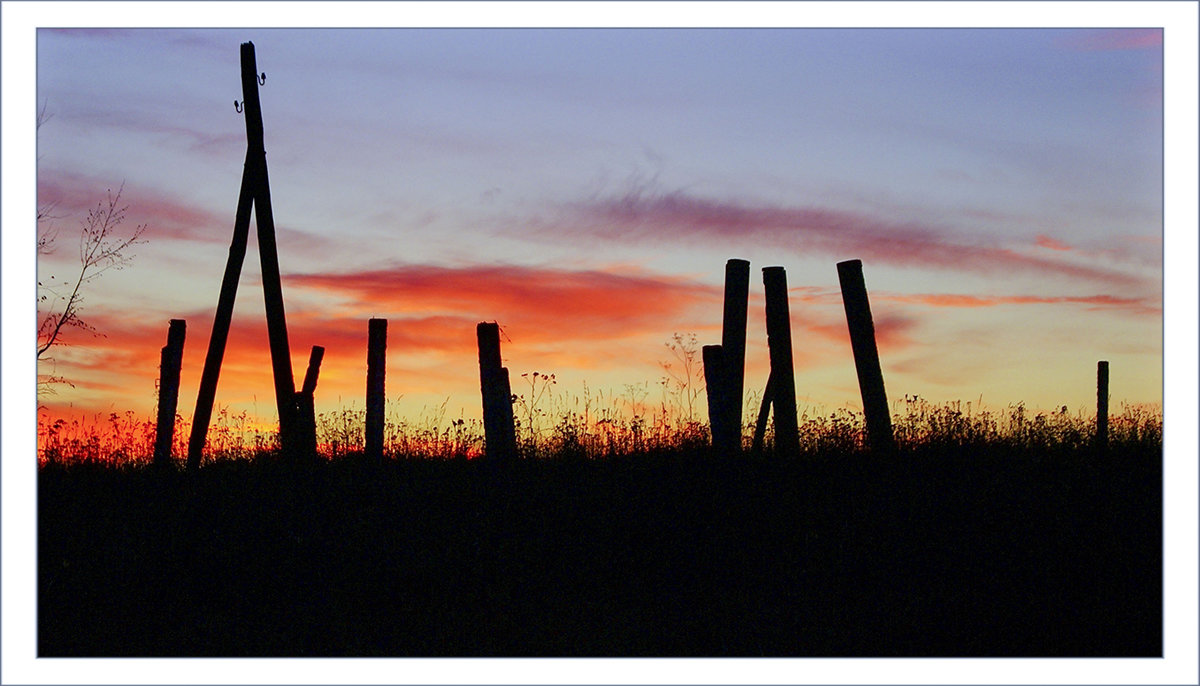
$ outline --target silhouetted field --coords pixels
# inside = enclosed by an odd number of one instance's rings
[[[195,472],[82,464],[43,466],[39,473],[39,655],[50,656],[1152,656],[1162,654],[1161,442],[1127,441],[1102,454],[1084,445],[944,442],[904,443],[895,457],[881,458],[856,450],[809,450],[798,456],[715,456],[700,448],[655,449],[601,459],[541,458],[501,466],[478,460],[389,459],[375,464],[353,455],[302,467],[273,457],[212,462]]]

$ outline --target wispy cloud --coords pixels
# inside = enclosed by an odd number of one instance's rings
[[[135,225],[148,224],[147,238],[213,242],[228,242],[232,219],[224,217],[181,201],[169,195],[150,188],[127,186],[122,190],[121,183],[72,172],[49,171],[38,174],[38,206],[53,206],[51,215],[66,221],[81,221],[99,203],[107,202],[108,194],[114,195],[121,190],[121,205],[129,208],[126,214],[126,222]]]
[[[1137,50],[1159,48],[1163,45],[1163,30],[1156,28],[1130,28],[1128,29],[1112,29],[1084,31],[1064,39],[1063,44],[1067,48],[1085,51],[1106,51]]]
[[[184,241],[204,243],[227,244],[232,240],[237,198],[231,196],[227,210],[216,212],[197,206],[170,193],[146,186],[116,183],[111,180],[70,172],[47,170],[38,175],[38,207],[49,207],[53,224],[71,231],[100,203],[107,203],[108,193],[115,195],[121,189],[121,206],[126,206],[126,229],[131,231],[134,226],[146,225],[145,238],[155,244],[164,241]],[[318,257],[328,255],[335,244],[333,239],[277,224],[275,230],[278,241],[291,254]],[[252,223],[251,234],[257,230]],[[246,259],[257,259],[252,254]]]
[[[928,268],[987,274],[1016,273],[1064,278],[1114,286],[1144,285],[1144,279],[1113,268],[1023,252],[1014,247],[968,239],[934,222],[893,222],[863,213],[823,207],[779,207],[696,197],[683,192],[654,193],[637,190],[618,197],[600,197],[567,206],[565,216],[533,230],[538,240],[581,240],[670,244],[682,241],[732,248],[749,244],[827,255],[836,259],[855,257],[890,266]]]
[[[1072,248],[1064,243],[1045,235],[1039,235],[1036,239],[1036,246],[1058,251],[1070,251]]]
[[[905,294],[882,293],[871,295],[872,300],[877,300],[938,307],[961,308],[973,308],[994,307],[1004,305],[1040,305],[1067,304],[1082,305],[1091,310],[1111,309],[1122,310],[1138,315],[1161,316],[1162,312],[1161,302],[1157,302],[1147,298],[1135,298],[1106,295],[1076,296],[1040,296],[1018,295],[982,296],[958,294]]]

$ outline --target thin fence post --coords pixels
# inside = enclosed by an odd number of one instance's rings
[[[729,371],[724,360],[723,345],[708,345],[702,347],[702,354],[710,423],[711,443],[714,452],[723,455],[731,454],[740,447],[740,439],[737,424],[731,423],[729,410],[731,385],[728,378]]]
[[[218,302],[201,377],[188,445],[187,466],[189,470],[196,470],[200,465],[212,413],[219,376],[229,332],[239,279],[247,247],[249,225],[253,206],[253,179],[250,171],[251,157],[248,151],[244,165],[244,169],[235,216],[234,229],[218,298]]]
[[[387,329],[387,319],[373,318],[369,320],[367,366],[366,410],[365,425],[365,454],[369,457],[381,460],[383,455],[386,351]]]
[[[508,370],[502,366],[498,324],[494,322],[479,322],[477,326],[477,336],[482,404],[485,435],[485,449],[487,457],[494,460],[508,460],[516,455],[515,434],[512,406],[511,388]]]
[[[734,428],[737,439],[735,449],[741,449],[741,443],[744,382],[745,352],[750,264],[747,260],[734,258],[727,261],[725,275],[722,341],[723,396],[725,400],[726,425]]]
[[[315,418],[315,403],[314,396],[324,351],[323,346],[312,346],[308,365],[302,388],[296,394],[295,405],[298,448],[302,457],[309,461],[314,461],[318,457]]]
[[[186,321],[179,319],[171,319],[169,325],[167,343],[161,352],[155,448],[153,460],[156,465],[166,465],[170,464],[174,433],[183,350],[186,330]]]
[[[764,288],[766,299],[766,321],[773,391],[772,401],[776,451],[785,454],[797,453],[799,444],[789,307],[785,269],[781,266],[763,267]]]
[[[752,442],[752,452],[757,453],[761,453],[763,449],[765,433],[773,399],[773,376],[768,376],[756,421]]]
[[[867,291],[865,287],[861,260],[854,259],[837,263],[837,268],[847,322],[864,411],[868,442],[873,452],[888,453],[895,449],[889,408],[886,396]]]
[[[1108,411],[1109,389],[1109,361],[1099,361],[1097,365],[1097,406],[1096,429],[1096,444],[1101,449],[1106,449],[1108,442]]]

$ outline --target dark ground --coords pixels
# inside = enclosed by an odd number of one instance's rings
[[[1161,452],[1098,455],[1083,451],[1046,455],[928,450],[889,459],[861,456],[713,459],[701,454],[654,455],[592,462],[535,461],[499,469],[477,462],[392,462],[376,466],[354,458],[307,468],[264,462],[212,464],[195,475],[106,468],[43,469],[39,476],[39,655],[65,656],[1158,656],[1162,645]]]

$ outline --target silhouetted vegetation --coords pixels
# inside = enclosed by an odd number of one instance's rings
[[[849,412],[800,417],[799,454],[712,454],[700,428],[565,400],[520,426],[522,459],[502,465],[466,458],[479,452],[479,423],[430,415],[414,426],[389,421],[384,463],[362,458],[362,411],[322,417],[320,429],[327,460],[300,465],[281,458],[271,437],[233,440],[238,419],[219,414],[211,438],[229,452],[193,473],[148,467],[153,425],[114,415],[109,426],[131,449],[120,466],[87,457],[90,441],[63,428],[42,447],[61,451],[39,474],[39,650],[41,655],[535,655],[768,655],[1158,655],[1161,651],[1161,416],[1130,406],[1110,422],[1110,451],[1096,452],[1090,442],[1095,420],[1066,412],[1030,413],[1018,405],[1000,412],[907,399],[895,407],[897,453],[883,458],[862,450],[862,418]]]

